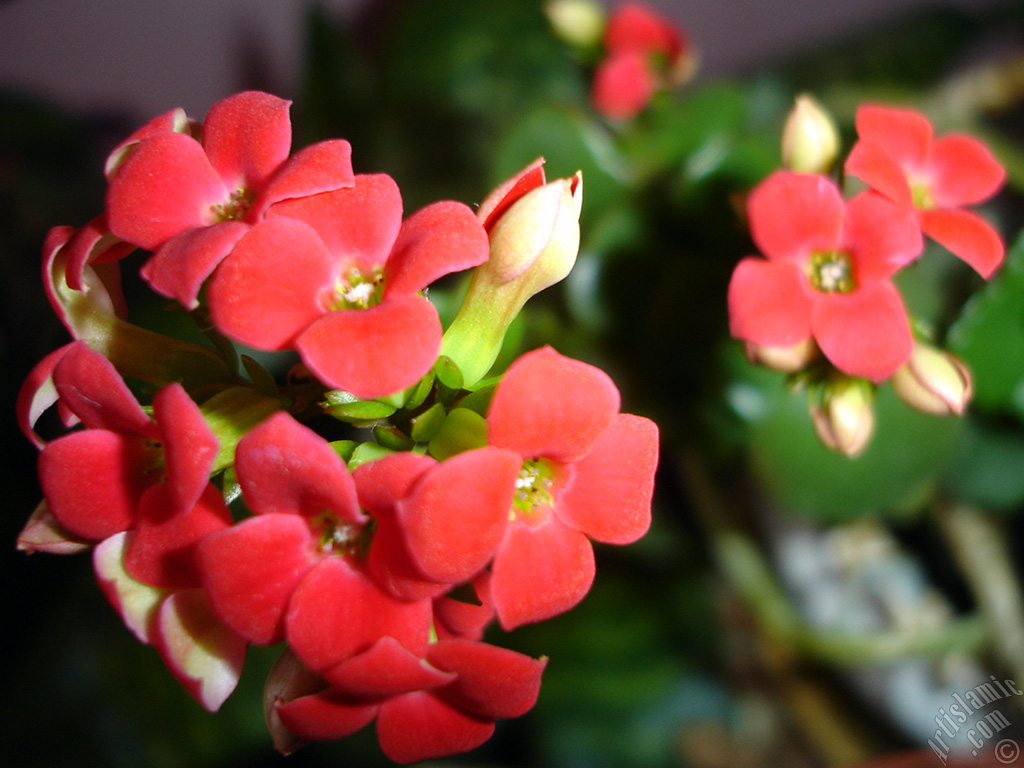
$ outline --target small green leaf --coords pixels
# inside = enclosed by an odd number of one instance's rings
[[[430,440],[442,425],[445,419],[445,410],[442,404],[436,403],[424,412],[411,419],[410,435],[415,442],[426,442]]]
[[[1024,439],[1018,431],[1011,431],[976,419],[968,420],[967,427],[954,453],[944,478],[948,488],[958,496],[988,509],[998,508],[1003,509],[1019,506],[1024,499]]]
[[[348,463],[348,469],[353,470],[361,464],[370,462],[391,454],[393,451],[381,445],[370,442],[366,442],[358,445],[354,450]]]
[[[365,422],[386,418],[395,412],[396,406],[390,403],[374,400],[361,400],[350,393],[338,390],[334,390],[327,393],[323,406],[325,411],[333,417],[345,422]]]
[[[241,359],[242,365],[257,391],[271,397],[277,397],[279,394],[279,388],[273,376],[261,365],[256,360],[249,356],[242,354]]]
[[[465,451],[485,446],[487,442],[487,425],[485,419],[477,413],[466,408],[457,408],[452,410],[428,445],[428,453],[440,461]]]
[[[415,447],[415,441],[393,425],[387,424],[374,427],[373,433],[375,438],[381,446],[396,451],[408,451]]]

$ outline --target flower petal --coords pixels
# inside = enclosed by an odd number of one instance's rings
[[[203,417],[199,408],[191,399],[180,384],[174,383],[160,390],[153,400],[153,413],[161,432],[167,471],[167,486],[171,502],[177,510],[185,512],[195,504],[206,487],[220,446],[219,441]]]
[[[419,292],[443,275],[468,269],[487,261],[489,254],[488,235],[470,208],[462,203],[443,201],[421,208],[403,223],[385,268],[385,297]]]
[[[208,711],[215,712],[234,690],[241,675],[246,651],[246,642],[226,628],[213,613],[203,591],[199,589],[178,590],[165,599],[159,609],[154,644],[170,670],[190,694]]]
[[[328,313],[312,324],[295,340],[295,346],[307,367],[326,385],[352,393],[359,397],[369,399],[392,394],[415,384],[428,372],[437,358],[440,348],[442,331],[437,312],[431,303],[420,295],[399,295],[367,309],[340,310]]]
[[[755,257],[746,257],[738,264],[733,273],[728,290],[728,301],[731,335],[736,338],[767,346],[788,347],[804,341],[811,336],[810,319],[813,300],[799,270],[788,263],[771,262]]]
[[[247,91],[230,96],[214,104],[207,114],[202,127],[202,144],[211,164],[230,191],[239,188],[249,191],[262,188],[269,178],[288,157],[291,143],[291,129],[288,111],[291,102],[267,93],[256,91]]]
[[[898,109],[869,104],[858,107],[855,120],[858,137],[861,141],[876,145],[886,153],[907,172],[916,172],[921,170],[928,160],[932,145],[933,135],[931,124],[924,115],[907,109]]]
[[[93,565],[99,586],[110,603],[120,616],[128,629],[144,644],[149,644],[153,638],[159,606],[169,591],[142,583],[128,574],[124,562],[128,533],[123,531],[100,542],[93,550]]]
[[[318,560],[312,546],[313,535],[306,521],[295,515],[269,514],[249,518],[227,529],[207,536],[198,546],[197,557],[205,589],[218,616],[237,633],[255,644],[264,645],[279,642],[284,634],[283,617],[293,591]]]
[[[498,619],[503,629],[510,630],[521,625],[539,621],[565,612],[580,602],[589,590],[595,576],[595,564],[592,546],[585,535],[566,526],[552,515],[546,520],[535,525],[519,522],[510,523],[505,536],[497,550],[492,568],[491,591]]]
[[[594,107],[601,115],[613,120],[627,120],[635,116],[649,103],[656,89],[656,83],[644,53],[627,50],[610,56],[599,64],[595,72],[592,84],[591,97]]]
[[[428,692],[414,692],[390,699],[381,706],[376,726],[379,743],[385,755],[394,762],[404,764],[466,752],[476,748],[489,739],[495,729],[493,721],[476,718],[442,701]]]
[[[113,233],[124,240],[149,250],[155,250],[172,237],[193,227],[215,223],[212,206],[227,199],[228,192],[199,143],[185,134],[170,132],[159,134],[142,142],[128,155],[109,185],[106,200],[108,224]]]
[[[629,414],[618,414],[588,455],[574,463],[572,480],[558,497],[554,512],[562,522],[598,541],[615,544],[627,544],[641,537],[650,527],[654,476],[658,460],[658,430],[653,421]]]
[[[216,224],[191,228],[167,240],[142,267],[140,273],[156,292],[166,297],[174,299],[189,310],[198,307],[198,295],[202,285],[250,228],[247,224],[237,221],[226,221]]]
[[[933,146],[930,168],[933,179],[932,193],[936,206],[943,208],[953,208],[980,203],[992,197],[1002,185],[1006,176],[1005,170],[984,144],[972,137],[960,135],[949,135],[937,140]]]
[[[210,282],[208,296],[212,319],[219,329],[236,340],[260,349],[275,350],[287,347],[295,337],[325,312],[322,295],[333,287],[336,265],[315,231],[302,221],[281,219],[261,222],[244,235],[220,265]]]
[[[423,476],[408,496],[397,503],[397,514],[412,556],[424,576],[437,582],[456,583],[469,579],[487,565],[505,531],[513,499],[515,484],[522,462],[515,453],[491,447],[462,452],[441,463]]]
[[[887,277],[919,256],[923,247],[923,239],[913,208],[899,205],[875,192],[868,190],[858,195],[847,203],[843,240],[847,251],[852,255],[854,278],[858,284]]]
[[[477,210],[477,217],[483,223],[485,230],[490,231],[492,226],[513,203],[530,191],[545,183],[545,175],[543,167],[545,161],[543,157],[538,157],[518,173],[500,184],[488,194]]]
[[[314,516],[328,510],[344,521],[362,523],[366,518],[359,507],[354,482],[344,462],[326,440],[285,412],[277,411],[244,436],[237,446],[235,467],[246,503],[256,514],[279,513]]]
[[[812,316],[814,334],[822,351],[835,366],[849,375],[865,377],[877,383],[888,377],[909,358],[913,347],[913,340],[905,308],[898,290],[889,281],[877,281],[848,294],[832,294],[824,296],[815,304]]]
[[[521,716],[533,707],[539,693],[541,676],[548,659],[535,659],[520,653],[488,644],[464,640],[443,640],[429,645],[427,659],[437,668],[458,674],[455,683],[436,693],[442,699],[463,710],[483,718],[512,718]]]
[[[310,741],[325,741],[343,738],[354,733],[369,724],[378,713],[380,704],[375,701],[370,702],[346,695],[332,688],[319,693],[304,696],[276,704],[274,708],[284,727],[299,739]]]
[[[487,416],[489,441],[492,445],[514,451],[524,458],[545,457],[568,463],[586,455],[617,413],[620,402],[619,392],[608,375],[594,366],[563,356],[548,346],[524,354],[510,366],[495,392]]]
[[[303,149],[290,158],[270,180],[248,214],[255,220],[270,205],[288,199],[308,196],[353,186],[355,182],[351,164],[351,147],[348,141],[338,139],[319,142]]]
[[[348,659],[323,674],[334,687],[356,696],[377,697],[391,696],[413,691],[434,688],[451,682],[457,675],[433,667],[428,661],[411,653],[393,638],[384,636],[366,651]]]
[[[973,212],[964,210],[946,210],[935,209],[920,212],[921,225],[924,232],[974,269],[987,280],[1001,264],[1005,254],[1005,247],[999,234],[989,223]]]
[[[400,601],[388,595],[343,557],[329,557],[319,563],[306,575],[292,596],[286,616],[286,636],[293,650],[310,668],[322,674],[346,659],[369,649],[382,637],[389,636],[415,655],[422,656],[427,646],[431,616],[430,600]]]
[[[835,248],[839,240],[845,207],[840,191],[831,180],[823,176],[780,171],[771,175],[753,190],[748,200],[747,207],[752,237],[763,254],[771,260],[784,260],[803,264],[813,251],[826,251]]]

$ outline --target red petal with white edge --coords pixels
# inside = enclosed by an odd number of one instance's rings
[[[488,413],[488,440],[492,445],[514,451],[524,458],[545,457],[562,462],[571,462],[587,454],[618,411],[620,403],[619,392],[610,377],[599,368],[561,355],[548,345],[522,355],[509,368],[495,392]]]
[[[520,522],[511,523],[504,539],[496,552],[492,569],[491,591],[499,623],[506,630],[552,617],[568,610],[580,602],[589,590],[595,576],[595,564],[592,546],[586,536],[551,517],[537,525]]]
[[[639,416],[621,414],[616,416],[611,425],[588,455],[573,464],[573,479],[559,496],[554,509],[555,515],[564,523],[598,541],[614,544],[626,544],[636,540],[646,533],[651,523],[651,502],[658,459],[658,428],[652,421]]]
[[[935,205],[941,208],[952,208],[980,203],[994,195],[1002,185],[1006,175],[1005,170],[983,143],[971,137],[962,135],[950,135],[937,140],[933,147],[929,166],[933,180],[932,194]]]
[[[489,243],[487,233],[470,208],[462,203],[443,201],[422,208],[407,219],[402,225],[385,269],[385,295],[389,297],[406,293],[416,293],[446,274],[461,271],[484,263],[489,258]]]
[[[352,269],[359,269],[364,276],[372,276],[375,270],[381,269],[387,260],[400,228],[403,209],[401,195],[397,185],[391,177],[384,174],[361,174],[355,176],[354,186],[315,196],[287,200],[275,205],[267,211],[267,219],[283,217],[298,219],[307,223],[316,230],[330,253],[342,277],[347,278]]]
[[[838,369],[852,376],[860,376],[878,383],[889,376],[908,359],[913,348],[913,340],[905,308],[898,290],[888,280],[869,284],[849,294],[832,294],[823,296],[815,305],[812,318],[814,334],[823,353]]]
[[[17,549],[26,553],[43,552],[60,555],[75,554],[90,549],[91,543],[73,536],[70,532],[63,528],[49,510],[46,500],[39,503],[17,538]]]
[[[427,658],[435,667],[457,674],[456,682],[436,694],[456,707],[486,719],[519,717],[531,709],[536,702],[539,692],[542,674],[547,662],[547,658],[537,659],[506,649],[487,644],[465,640],[443,640],[429,646]]]
[[[897,162],[909,171],[921,170],[928,159],[932,147],[933,131],[930,123],[924,115],[911,110],[890,108],[877,105],[864,105],[858,108],[855,120],[858,137],[861,141],[878,145]]]
[[[813,251],[827,251],[836,247],[840,237],[845,205],[840,192],[833,182],[825,176],[779,171],[770,176],[753,190],[748,200],[747,208],[753,240],[765,256],[772,260],[790,261],[802,266]]]
[[[174,592],[160,606],[154,643],[168,667],[189,693],[208,711],[215,712],[233,691],[240,677],[246,653],[246,642],[221,623],[214,614],[202,590],[191,589]]]
[[[44,412],[57,401],[58,397],[52,377],[55,366],[73,346],[74,341],[50,353],[34,366],[20,388],[16,403],[17,422],[22,432],[39,450],[47,443],[34,430],[35,424]]]
[[[442,330],[436,309],[420,295],[399,295],[367,309],[338,310],[324,315],[297,337],[294,345],[308,368],[327,386],[347,391],[359,397],[368,399],[386,396],[415,385],[430,369],[437,358],[441,346]]]
[[[544,184],[545,178],[543,166],[545,161],[543,157],[538,157],[521,171],[509,179],[503,182],[490,193],[480,205],[477,211],[478,220],[482,222],[486,230],[490,231],[491,227],[511,205],[528,192]]]
[[[185,231],[167,241],[141,268],[140,273],[156,292],[166,297],[174,299],[189,310],[198,307],[198,296],[202,285],[250,228],[247,224],[237,221],[226,221],[209,226],[200,226]]]
[[[869,186],[898,204],[909,207],[913,205],[913,198],[906,172],[900,164],[880,145],[861,140],[856,143],[847,158],[845,165],[846,173],[859,179]]]
[[[186,133],[189,128],[189,121],[183,109],[176,108],[153,118],[130,135],[113,149],[106,160],[104,172],[108,182],[116,172],[125,156],[130,152],[134,144],[162,133],[173,132]]]
[[[344,462],[327,441],[283,411],[278,411],[266,419],[242,439],[237,446],[235,466],[242,492],[247,504],[256,514],[279,513],[314,516],[328,510],[343,520],[356,523],[363,523],[367,519],[359,507],[354,482]]]
[[[286,633],[288,641],[295,653],[313,670],[322,673],[352,656],[366,651],[382,637],[390,636],[415,655],[423,656],[428,641],[431,618],[430,600],[400,601],[388,595],[343,557],[331,557],[319,562],[302,581],[293,594],[286,616]]]
[[[349,659],[324,673],[324,677],[335,687],[352,695],[370,697],[386,697],[414,691],[434,688],[449,683],[455,678],[455,674],[436,669],[424,659],[409,652],[392,637],[383,637],[368,650]]]
[[[291,130],[289,114],[290,102],[270,94],[257,91],[247,91],[225,98],[212,106],[203,122],[201,140],[210,163],[232,192],[237,186],[251,192],[262,188],[269,178],[288,157],[291,143]]]
[[[122,239],[149,250],[155,250],[172,237],[192,227],[214,223],[213,205],[227,201],[229,193],[221,179],[211,166],[202,147],[191,137],[178,133],[163,133],[141,143],[133,150],[109,184],[106,200],[108,223],[112,232]]]
[[[847,203],[847,212],[844,224],[844,244],[852,258],[855,283],[860,284],[873,280],[884,279],[919,256],[923,248],[923,239],[913,208],[899,205],[875,192],[868,190],[858,195]]]
[[[944,210],[935,209],[920,212],[921,225],[924,232],[974,269],[987,280],[1003,262],[1005,247],[999,234],[988,222],[973,212],[962,210]]]
[[[376,460],[359,465],[352,473],[360,505],[373,516],[393,508],[396,502],[407,495],[417,480],[428,470],[436,465],[437,461],[429,456],[408,452],[400,452],[388,455]]]
[[[132,527],[140,498],[152,481],[145,473],[152,459],[138,438],[105,430],[91,429],[67,435],[49,443],[40,453],[38,466],[41,486],[51,511],[60,523],[74,535],[93,541],[101,540]]]
[[[627,120],[635,116],[649,103],[656,89],[656,84],[645,54],[633,51],[624,51],[613,55],[601,62],[595,72],[592,86],[591,97],[595,109],[605,117],[615,120]]]
[[[457,583],[470,578],[486,566],[506,531],[516,482],[522,463],[521,458],[513,452],[491,447],[486,447],[457,454],[426,473],[406,498],[397,503],[397,517],[415,562],[426,577],[438,582]]]
[[[220,446],[219,441],[203,417],[199,408],[191,399],[180,384],[174,382],[159,391],[153,400],[153,413],[160,430],[165,454],[168,490],[176,510],[185,512],[195,504],[206,487]]]
[[[326,311],[324,302],[326,294],[333,289],[336,264],[313,228],[300,221],[282,219],[258,223],[237,242],[229,256],[223,260],[210,282],[208,294],[211,316],[218,329],[236,340],[260,349],[275,350],[286,348],[294,338]]]
[[[428,692],[416,692],[390,699],[381,705],[376,727],[379,743],[385,755],[396,763],[405,764],[467,752],[486,742],[494,732],[494,721],[478,719],[442,701]]]
[[[128,533],[122,532],[101,541],[93,550],[93,564],[99,586],[110,603],[121,617],[127,628],[144,644],[149,644],[153,639],[158,608],[169,591],[142,583],[130,576],[125,569],[124,558]]]
[[[730,332],[733,337],[761,345],[787,347],[805,340],[811,336],[810,319],[813,299],[801,271],[789,263],[772,262],[756,257],[747,257],[740,261],[733,273],[728,290]]]
[[[284,727],[296,737],[306,741],[325,741],[343,738],[354,733],[369,724],[378,713],[380,705],[376,702],[366,702],[330,689],[321,693],[299,697],[287,702],[278,703],[275,707],[276,713]]]
[[[231,525],[231,516],[220,492],[214,485],[208,483],[202,496],[194,506],[185,510],[176,507],[164,484],[152,487],[142,497],[135,527],[129,543],[125,561],[126,568],[133,577],[152,586],[177,589],[199,587],[200,581],[196,548],[199,542],[209,534],[226,529]]]
[[[353,186],[356,180],[351,165],[351,147],[348,141],[340,139],[319,142],[303,149],[287,160],[275,175],[271,178],[249,213],[250,218],[255,220],[270,205],[288,199],[309,196]]]
[[[120,240],[110,232],[107,226],[105,213],[77,230],[67,244],[69,253],[66,268],[66,280],[69,287],[79,291],[87,290],[82,274],[85,266],[90,263],[107,263],[121,259],[134,250],[134,246]]]
[[[53,369],[53,378],[60,400],[88,427],[159,439],[159,431],[154,421],[147,416],[117,371],[107,358],[91,349],[85,342],[74,342]]]
[[[233,630],[255,644],[266,645],[281,641],[284,636],[283,617],[292,593],[319,558],[315,553],[313,535],[307,523],[296,515],[272,514],[249,518],[227,529],[207,536],[198,546],[197,559],[203,584],[218,615]]]

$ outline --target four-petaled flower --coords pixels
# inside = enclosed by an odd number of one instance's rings
[[[922,236],[911,211],[869,190],[846,202],[833,182],[823,176],[780,172],[773,174],[753,191],[747,205],[752,237],[766,258],[746,257],[736,267],[729,286],[728,303],[732,336],[766,347],[790,347],[813,337],[831,363],[845,373],[878,382],[888,377],[909,358],[914,344],[904,302],[889,276],[918,256],[922,248]]]
[[[856,113],[857,140],[846,162],[846,171],[895,202],[915,209],[922,231],[963,260],[987,279],[1003,261],[1004,247],[999,234],[980,216],[962,208],[986,201],[1000,189],[1005,177],[1005,170],[981,142],[969,136],[956,134],[934,139],[932,126],[925,116],[910,110],[864,105]]]

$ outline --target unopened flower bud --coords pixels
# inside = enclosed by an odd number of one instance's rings
[[[962,414],[971,400],[973,389],[970,371],[963,362],[954,356],[925,343],[917,342],[909,360],[894,373],[890,379],[893,389],[902,400],[912,407],[922,412],[937,415]]]
[[[593,0],[549,0],[545,6],[545,12],[556,35],[570,45],[583,49],[594,47],[601,41],[606,25],[606,16],[603,7]]]
[[[745,352],[750,361],[780,372],[793,373],[803,369],[818,356],[818,348],[812,337],[787,347],[779,347],[758,345],[749,342],[745,344]]]
[[[873,389],[866,380],[847,377],[842,377],[829,382],[810,404],[809,411],[818,437],[827,448],[851,458],[858,456],[866,447],[874,431]]]
[[[529,298],[566,277],[575,263],[579,247],[579,221],[582,199],[582,176],[580,172],[569,178],[544,183],[542,160],[538,160],[498,188],[482,205],[478,213],[490,237],[490,259],[475,269],[465,299],[442,344],[441,355],[449,357],[461,370],[464,386],[471,386],[483,377],[496,359],[508,327]]]
[[[782,149],[783,163],[787,169],[802,173],[828,173],[837,158],[840,143],[837,129],[831,116],[810,96],[800,95],[796,100],[783,128]]]

